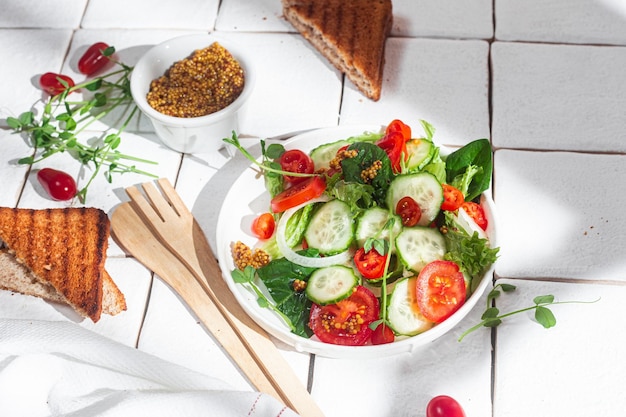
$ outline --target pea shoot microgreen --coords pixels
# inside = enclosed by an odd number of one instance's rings
[[[35,150],[33,154],[18,160],[18,164],[33,165],[57,153],[68,152],[83,165],[93,164],[93,172],[85,185],[78,191],[77,196],[81,202],[85,202],[88,188],[103,167],[106,167],[105,176],[108,182],[112,182],[112,175],[133,172],[153,177],[157,176],[137,168],[135,163],[157,164],[155,162],[121,153],[117,149],[121,142],[121,135],[139,109],[134,104],[130,90],[130,78],[133,68],[123,63],[113,59],[114,47],[109,47],[102,53],[121,68],[71,87],[64,80],[58,79],[67,88],[61,93],[51,97],[46,101],[39,118],[34,110],[24,112],[17,117],[7,117],[7,125],[17,133],[25,133],[31,140],[31,145]],[[79,141],[78,136],[95,122],[110,114],[117,108],[123,111],[121,125],[111,133],[104,132],[103,137],[94,144]],[[69,94],[82,89],[92,93],[92,97],[77,101],[72,100]]]
[[[547,307],[561,304],[586,303],[594,303],[598,301],[555,301],[554,295],[541,295],[533,298],[533,305],[506,313],[500,313],[499,309],[493,305],[493,301],[499,297],[502,292],[506,293],[515,291],[516,286],[505,283],[499,283],[494,286],[487,296],[487,305],[486,309],[481,317],[481,322],[462,333],[458,340],[460,342],[469,334],[477,330],[482,327],[486,327],[490,328],[499,326],[505,318],[528,311],[535,310],[534,316],[537,323],[547,329],[555,326],[557,322],[552,310]]]

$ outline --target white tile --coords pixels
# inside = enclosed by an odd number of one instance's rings
[[[625,280],[626,260],[623,255],[623,249],[626,245],[626,223],[621,212],[615,208],[626,205],[626,194],[617,191],[622,184],[626,184],[626,157],[622,155],[594,155],[578,153],[499,150],[495,154],[494,198],[497,210],[497,238],[501,251],[496,267],[497,274],[505,277],[544,278],[548,277]],[[607,191],[607,187],[613,188],[616,192]]]
[[[394,0],[393,5],[393,22],[391,36],[408,37],[472,38],[489,39],[493,37],[493,16],[491,0],[471,0],[467,1],[449,0],[441,0],[436,2],[425,0]]]
[[[131,28],[135,29],[148,28],[177,28],[191,30],[213,30],[216,19],[219,0],[179,0],[174,2],[166,0],[136,0],[132,1],[120,0],[90,0],[81,24],[82,28]]]
[[[0,177],[3,178],[3,183],[0,187],[0,206],[9,207],[15,207],[21,194],[22,189],[29,169],[28,165],[21,165],[16,162],[20,159],[31,154],[32,150],[21,137],[8,131],[0,130],[0,142],[4,144],[3,156],[3,160],[0,164]]]
[[[493,143],[497,147],[625,152],[626,148],[625,114],[623,110],[626,105],[626,84],[624,80],[624,69],[626,65],[626,47],[547,45],[497,42],[492,47],[493,77]]]
[[[430,399],[438,395],[448,395],[456,399],[462,406],[467,416],[491,416],[490,388],[491,372],[491,353],[490,330],[482,329],[467,336],[460,343],[458,339],[463,332],[480,321],[485,303],[481,301],[459,325],[437,340],[410,353],[380,358],[356,359],[330,359],[317,356],[315,360],[315,373],[312,394],[327,417],[354,416],[358,415],[366,417],[385,416],[412,417],[425,415],[426,407]],[[349,402],[338,400],[337,392],[343,398],[350,398]]]
[[[497,305],[502,313],[534,305],[532,300],[535,296],[553,294],[557,301],[587,301],[600,300],[592,304],[567,304],[550,307],[556,318],[556,326],[546,329],[534,322],[533,311],[509,317],[497,329],[495,376],[494,417],[550,417],[559,416],[584,417],[592,415],[615,415],[626,408],[626,400],[622,388],[626,382],[626,363],[623,359],[623,347],[626,339],[622,330],[626,324],[626,316],[622,313],[626,287],[622,286],[554,283],[510,280],[517,288],[515,292],[503,295],[498,300]]]
[[[250,53],[257,76],[255,88],[242,113],[240,120],[240,134],[266,137],[296,130],[337,125],[342,87],[340,74],[298,34],[229,33],[224,36],[246,48]]]
[[[0,119],[4,119],[8,116],[16,117],[24,111],[29,111],[36,101],[46,98],[39,86],[39,77],[46,72],[57,72],[61,71],[63,60],[69,46],[72,34],[71,30],[61,29],[55,30],[49,29],[30,30],[0,29],[0,56],[11,57],[11,65],[0,65],[0,76],[2,80],[0,84]]]
[[[621,0],[527,0],[523,1],[509,0],[499,0],[495,2],[496,39],[501,40],[532,41],[564,43],[610,44],[626,45],[626,4]]]
[[[282,6],[280,1],[272,0],[257,0],[253,2],[246,0],[223,0],[220,4],[219,12],[216,24],[216,30],[221,31],[279,32],[296,31],[282,16]]]
[[[381,97],[378,102],[371,101],[357,91],[352,83],[346,80],[341,111],[341,124],[386,124],[395,119],[400,119],[421,133],[419,120],[424,119],[436,128],[435,140],[440,144],[461,145],[475,139],[489,137],[488,74],[488,43],[483,41],[468,41],[389,38],[386,45],[386,57]]]
[[[0,15],[0,27],[9,28],[75,28],[79,26],[82,17],[88,0],[54,0],[42,2],[34,0],[0,0],[0,9],[2,12]]]

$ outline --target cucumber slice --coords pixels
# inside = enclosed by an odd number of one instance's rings
[[[435,260],[442,259],[446,251],[445,240],[442,234],[436,228],[424,227],[406,227],[398,236],[395,243],[398,256],[405,267],[417,273],[427,264]]]
[[[322,305],[337,303],[352,294],[354,288],[358,283],[358,278],[353,269],[346,266],[337,265],[318,269],[309,277],[305,291],[306,295],[312,302]]]
[[[421,173],[406,174],[397,176],[391,183],[387,192],[386,201],[388,207],[394,210],[399,200],[406,196],[413,198],[423,212],[417,226],[425,226],[430,224],[435,218],[439,212],[443,199],[443,191],[441,185],[435,176],[428,172],[419,172]]]
[[[351,211],[349,205],[340,200],[336,199],[323,204],[313,215],[309,223],[305,232],[305,238],[309,247],[316,248],[324,255],[333,255],[344,251],[348,249],[354,240],[354,224]]]
[[[371,237],[390,240],[390,232],[389,228],[383,229],[389,219],[390,214],[389,211],[380,207],[374,207],[365,211],[358,220],[356,231],[356,239],[359,246],[360,247],[364,246],[366,240]],[[401,220],[398,216],[393,216],[396,217],[394,223],[391,227],[392,234],[394,237],[398,235],[402,228]]]
[[[335,158],[338,150],[342,147],[350,144],[351,142],[347,140],[340,140],[335,142],[323,144],[315,148],[310,152],[310,156],[314,163],[315,170],[322,168],[328,168],[331,160]]]
[[[413,336],[432,328],[434,324],[423,317],[417,306],[415,298],[415,289],[416,277],[402,279],[397,282],[391,295],[387,311],[387,317],[390,327],[396,334],[401,335]]]
[[[431,160],[435,152],[435,146],[432,141],[425,139],[411,139],[406,143],[407,149],[407,154],[409,155],[409,159],[407,162],[407,166],[411,172],[422,170]]]

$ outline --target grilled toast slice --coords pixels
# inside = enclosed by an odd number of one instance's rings
[[[121,312],[126,306],[124,297],[104,268],[110,230],[109,219],[104,211],[94,208],[36,209],[17,209],[0,207],[0,239],[6,248],[0,257],[0,287],[10,290],[69,304],[80,314],[97,323],[102,313]]]
[[[282,0],[283,14],[288,22],[339,70],[347,76],[365,96],[375,101],[379,100],[382,86],[384,61],[384,47],[392,24],[392,5],[390,0]]]

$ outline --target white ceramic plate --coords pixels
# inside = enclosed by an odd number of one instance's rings
[[[491,280],[493,266],[485,275],[476,290],[459,310],[442,323],[421,334],[383,345],[349,346],[341,346],[323,343],[315,338],[307,339],[291,333],[286,325],[270,310],[258,306],[255,295],[244,286],[234,283],[230,274],[234,267],[231,252],[231,244],[239,240],[253,247],[257,240],[250,231],[253,219],[261,213],[268,211],[270,199],[258,170],[251,166],[236,180],[225,198],[219,215],[216,233],[218,257],[226,282],[244,309],[259,325],[276,338],[300,351],[336,358],[363,358],[397,354],[411,351],[416,347],[429,343],[450,330],[473,308]],[[319,145],[361,134],[366,131],[373,132],[380,131],[380,126],[342,126],[317,130],[299,135],[284,143],[287,149],[299,149],[307,152]],[[492,246],[496,246],[494,206],[490,195],[486,193],[481,197],[489,224],[487,232]],[[447,151],[442,148],[442,155]]]

